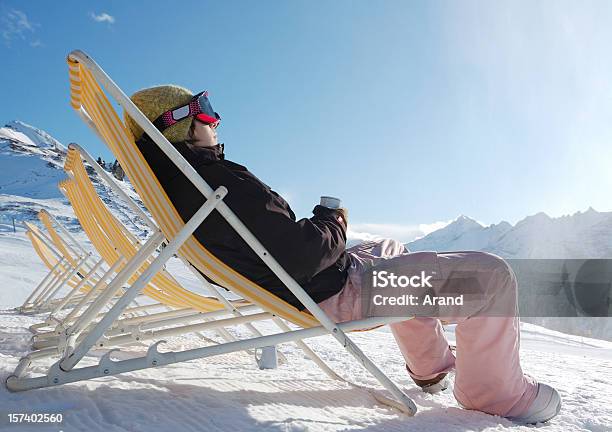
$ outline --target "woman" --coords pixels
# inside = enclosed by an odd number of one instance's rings
[[[407,372],[423,390],[432,393],[446,389],[446,375],[452,368],[456,370],[454,393],[457,400],[464,407],[510,418],[518,422],[533,423],[549,420],[559,412],[562,401],[554,388],[537,382],[522,371],[519,356],[520,329],[517,314],[517,284],[515,275],[503,259],[489,253],[470,251],[437,253],[433,252],[410,253],[400,242],[390,239],[364,243],[346,251],[347,213],[345,209],[331,209],[318,205],[314,207],[312,218],[297,219],[285,200],[241,165],[225,159],[223,144],[217,144],[217,128],[221,118],[212,108],[205,91],[196,95],[181,87],[168,85],[149,88],[136,92],[131,99],[208,183],[213,188],[223,185],[230,191],[224,199],[227,204],[283,267],[336,322],[359,319],[364,316],[362,297],[381,292],[368,284],[373,268],[392,268],[400,271],[415,268],[437,269],[429,277],[432,294],[438,295],[445,292],[465,293],[477,286],[477,297],[486,301],[464,306],[456,305],[442,310],[445,321],[456,322],[457,354],[453,354],[444,336],[440,321],[432,316],[423,316],[391,325],[392,332],[406,361]],[[299,309],[305,308],[217,212],[212,212],[194,233],[197,239],[218,258],[238,272]],[[188,220],[206,200],[135,122],[126,113],[125,120],[139,148],[184,221]],[[499,314],[499,304],[508,310]]]

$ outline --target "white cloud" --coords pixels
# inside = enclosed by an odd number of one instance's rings
[[[89,14],[93,20],[97,22],[108,22],[106,23],[112,24],[115,22],[115,18],[107,13],[106,12],[102,12],[102,13],[97,15],[93,12]]]
[[[442,228],[452,222],[452,221],[442,221],[426,224],[407,225],[393,224],[360,223],[352,224],[349,222],[349,228],[347,234],[348,240],[359,240],[363,241],[374,240],[384,238],[392,238],[404,243],[409,242],[426,235],[434,231]]]
[[[13,9],[3,14],[1,21],[1,33],[6,45],[9,46],[14,39],[20,39],[25,40],[28,34],[33,34],[35,31],[36,24],[30,22],[24,11]]]

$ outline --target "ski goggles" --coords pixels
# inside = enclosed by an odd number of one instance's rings
[[[194,117],[201,121],[210,125],[215,129],[220,121],[220,116],[213,109],[208,98],[208,91],[204,91],[196,94],[188,104],[177,107],[161,114],[153,123],[158,130],[162,131],[184,119],[190,117]]]

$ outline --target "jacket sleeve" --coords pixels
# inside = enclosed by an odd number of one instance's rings
[[[346,227],[338,212],[318,205],[313,208],[313,217],[294,220],[282,206],[269,205],[266,206],[268,211],[266,218],[268,225],[268,235],[263,235],[264,241],[261,241],[279,262],[295,279],[307,281],[323,270],[335,264],[345,251],[346,247]]]
[[[286,201],[270,188],[253,176],[247,180],[233,178],[228,185],[229,192],[225,200],[234,211],[285,270],[297,280],[302,282],[307,281],[323,270],[335,264],[346,250],[346,233],[347,227],[339,212],[319,205],[314,207],[312,218],[297,219]]]
[[[307,281],[323,270],[335,264],[346,250],[346,224],[339,212],[319,205],[314,207],[312,217],[296,221],[295,215],[286,201],[242,166],[226,161],[232,166],[209,165],[196,167],[205,178],[216,179],[229,189],[224,201],[288,273],[301,282]],[[212,181],[211,186],[215,186]]]

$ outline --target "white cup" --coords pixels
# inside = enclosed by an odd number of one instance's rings
[[[255,358],[258,365],[259,369],[276,369],[278,365],[278,358],[276,346],[264,346],[266,347],[255,348]]]
[[[328,196],[321,196],[320,201],[320,205],[331,209],[337,209],[341,207],[341,201],[339,198]]]

